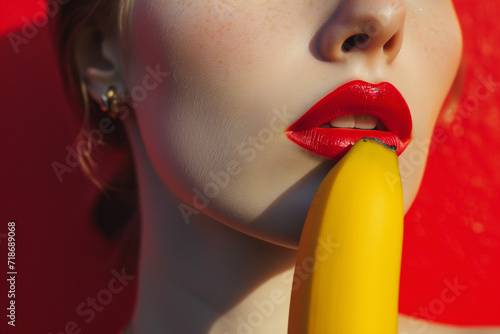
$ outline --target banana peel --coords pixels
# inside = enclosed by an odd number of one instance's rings
[[[397,156],[394,150],[377,140],[363,138],[357,142],[326,176],[316,193],[308,212],[298,249],[296,268],[304,268],[306,263],[314,259],[314,264],[308,263],[308,276],[295,274],[294,282],[298,282],[292,292],[288,332],[290,334],[396,334],[398,325],[398,301],[404,219],[403,196]],[[338,246],[328,254],[319,256],[320,245],[328,240]]]

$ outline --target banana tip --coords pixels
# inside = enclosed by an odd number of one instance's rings
[[[394,145],[389,145],[381,141],[380,139],[376,138],[366,137],[362,137],[364,138],[359,139],[365,141],[370,140],[377,143],[382,145],[387,148],[393,150],[395,152],[397,151],[397,147]]]

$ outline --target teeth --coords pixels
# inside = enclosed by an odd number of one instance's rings
[[[368,129],[366,130],[378,128],[382,130],[386,130],[384,125],[377,118],[373,116],[364,114],[358,115],[348,115],[340,117],[331,121],[330,124],[332,127],[339,128],[347,128]]]
[[[355,128],[362,129],[375,129],[378,121],[378,119],[370,115],[360,114],[362,115],[356,115],[356,117]]]
[[[355,115],[347,115],[335,119],[330,122],[330,125],[333,127],[344,128],[354,128],[355,126]]]

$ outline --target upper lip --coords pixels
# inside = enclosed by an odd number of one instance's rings
[[[383,82],[378,84],[371,84],[360,80],[356,80],[343,85],[327,95],[318,102],[298,120],[287,129],[287,134],[312,130],[341,116],[350,115],[366,114],[375,117],[383,123],[389,132],[399,137],[405,148],[411,139],[412,125],[412,120],[409,108],[401,93],[391,84],[387,82]]]

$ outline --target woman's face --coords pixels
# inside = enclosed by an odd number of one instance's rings
[[[166,185],[179,197],[179,201],[231,227],[262,239],[296,248],[309,205],[319,184],[334,162],[305,149],[290,140],[284,132],[321,99],[342,85],[355,80],[362,80],[373,84],[388,82],[398,89],[408,104],[413,121],[412,141],[400,157],[406,211],[414,198],[420,183],[435,122],[455,76],[461,56],[461,36],[451,0],[314,0],[308,1],[286,0],[279,1],[259,0],[135,0],[129,18],[129,31],[122,45],[125,85],[136,102],[136,115],[146,150],[157,173]],[[181,204],[179,214],[187,222],[196,220],[198,213]]]

